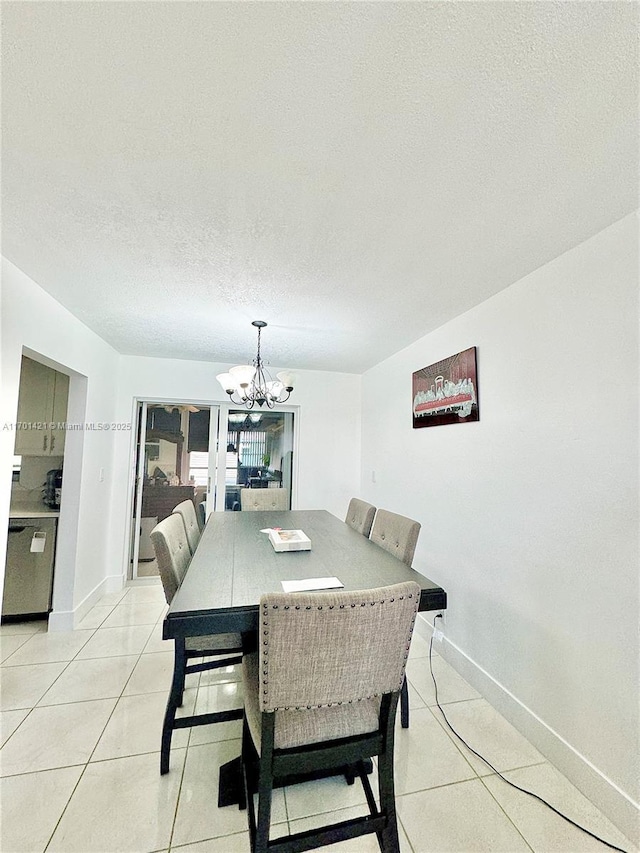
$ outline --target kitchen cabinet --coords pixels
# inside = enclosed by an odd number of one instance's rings
[[[27,357],[23,357],[21,372],[17,419],[19,426],[16,430],[15,447],[15,454],[25,456],[62,456],[64,452],[65,431],[62,425],[66,420],[68,397],[69,377]]]

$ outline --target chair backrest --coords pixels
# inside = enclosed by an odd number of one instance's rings
[[[244,488],[240,489],[241,510],[246,511],[289,510],[289,490],[284,488],[274,489],[257,489]]]
[[[355,530],[366,537],[369,537],[376,510],[374,506],[360,499],[352,498],[350,502],[345,520],[346,523]]]
[[[167,603],[170,604],[185,575],[191,559],[191,554],[187,540],[184,524],[180,515],[175,513],[162,520],[151,532],[150,536],[156,555],[160,575]]]
[[[412,563],[418,537],[421,527],[420,523],[408,518],[382,509],[378,509],[370,536],[371,541],[388,551],[410,567]]]
[[[206,512],[207,486],[195,486],[195,497],[194,502],[196,510],[196,515],[201,533],[204,528],[206,521]]]
[[[172,512],[181,516],[184,524],[187,541],[192,555],[196,549],[200,539],[200,529],[193,500],[188,499],[176,505]]]
[[[357,701],[400,690],[420,597],[420,586],[413,581],[362,591],[338,591],[307,593],[272,593],[262,596],[260,604],[260,707],[262,711],[315,708]]]

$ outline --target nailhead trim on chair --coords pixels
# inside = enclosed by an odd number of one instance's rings
[[[281,710],[309,710],[327,707],[342,706],[344,702],[340,701],[332,703],[326,703],[318,705],[276,707],[273,712]],[[262,671],[265,676],[269,673],[266,669],[268,653],[268,639],[263,639],[262,643],[263,647]],[[404,658],[407,662],[410,644],[416,618],[415,612],[409,630]],[[267,628],[263,632],[263,636],[269,635],[268,624],[266,620],[269,606],[264,603],[263,608],[263,625]],[[372,607],[376,604],[394,603],[396,598],[383,599],[378,602],[368,602]],[[378,693],[357,699],[356,702],[366,701],[382,695]],[[265,687],[263,691],[263,696],[268,696],[268,678],[261,681]],[[271,609],[278,610],[279,605],[271,605]],[[404,674],[397,689],[399,690],[404,680]],[[403,601],[406,596],[399,596],[397,601]],[[282,609],[289,610],[291,605],[284,605]],[[301,610],[301,605],[294,605],[295,610]],[[360,607],[366,607],[367,602],[361,602]],[[312,610],[311,606],[307,605],[304,610]],[[330,605],[328,609],[333,610],[336,605]],[[357,607],[355,603],[351,603],[351,608]],[[345,605],[339,605],[339,609],[344,609]],[[317,610],[322,610],[324,606],[318,606]],[[408,598],[413,599],[413,594],[409,594]],[[349,700],[347,704],[353,704],[353,700]]]

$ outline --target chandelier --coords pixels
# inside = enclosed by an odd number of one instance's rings
[[[251,323],[258,331],[257,354],[252,364],[241,365],[231,368],[228,373],[219,374],[216,378],[233,403],[237,405],[243,405],[250,409],[256,405],[271,408],[288,400],[295,381],[295,376],[287,371],[282,371],[276,374],[276,380],[272,379],[269,373],[265,368],[260,354],[261,334],[262,329],[268,325],[265,321],[257,320]]]

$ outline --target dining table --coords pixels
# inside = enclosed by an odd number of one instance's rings
[[[170,605],[163,624],[163,639],[174,639],[236,632],[242,635],[244,649],[254,648],[258,629],[260,597],[266,593],[283,591],[282,581],[310,581],[337,578],[344,590],[365,590],[413,580],[421,587],[419,611],[443,610],[447,605],[446,591],[324,509],[272,511],[219,512],[210,514],[186,574]],[[310,541],[310,550],[275,551],[268,530],[301,530]],[[221,768],[219,806],[237,802],[238,760],[232,766]]]

